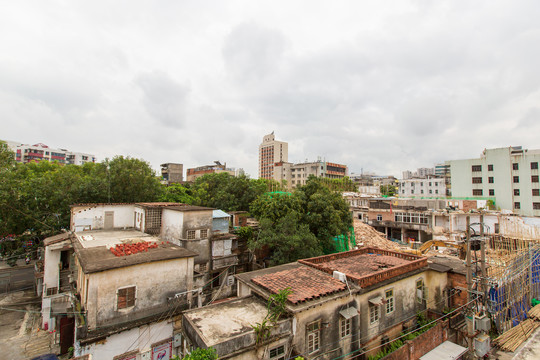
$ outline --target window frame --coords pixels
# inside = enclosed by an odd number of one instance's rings
[[[540,196],[540,189],[532,189],[532,196]]]
[[[513,176],[513,183],[519,183],[519,176]]]
[[[493,171],[494,167],[494,165],[492,164],[488,164],[488,171]]]
[[[306,325],[306,343],[307,353],[310,354],[314,353],[320,350],[321,326],[321,321],[320,319],[310,323]]]
[[[186,235],[186,239],[189,240],[194,240],[196,237],[196,231],[194,230],[187,230]]]
[[[513,195],[516,196],[520,196],[520,189],[513,189]]]
[[[425,299],[426,301],[425,291],[426,289],[425,288],[424,279],[422,278],[416,280],[416,288],[415,286],[416,291],[415,295],[416,301],[417,303],[422,304]],[[421,296],[418,296],[418,290],[421,290]]]
[[[380,316],[379,306],[377,305],[369,304],[369,319],[370,325],[373,325],[379,322]]]
[[[530,165],[530,169],[533,170],[537,170],[539,169],[538,164],[538,162],[531,162]]]
[[[516,170],[515,171],[519,170],[519,164],[517,163],[512,163],[512,170]]]
[[[531,175],[531,182],[534,183],[538,183],[539,181],[539,176],[537,175]]]
[[[472,165],[471,170],[473,172],[481,172],[482,170],[482,165]]]
[[[203,239],[207,238],[208,236],[208,229],[201,229],[200,232],[200,238]]]
[[[286,344],[281,344],[269,349],[268,355],[270,360],[285,360],[286,358]],[[276,353],[273,357],[272,355],[272,351],[276,350]],[[280,347],[281,348],[283,349],[282,352],[279,352]]]
[[[352,327],[352,318],[350,318],[346,319],[345,317],[341,316],[340,317],[340,335],[341,339],[345,338],[348,336],[350,336]]]
[[[116,311],[129,309],[134,307],[136,303],[137,295],[137,289],[136,285],[127,285],[129,286],[124,286],[117,289],[116,294]],[[125,305],[121,307],[121,297],[120,293],[125,291],[126,292],[124,296],[125,296]],[[129,290],[130,290],[133,289],[132,299],[128,298],[129,294]]]
[[[521,209],[520,202],[514,202],[514,209],[519,210]]]
[[[385,290],[385,297],[386,301],[385,310],[387,315],[390,314],[392,314],[395,310],[395,302],[394,289],[392,288],[390,288]],[[388,296],[388,294],[390,291],[392,295]],[[391,308],[390,310],[388,309]]]
[[[483,189],[473,189],[472,192],[472,196],[483,196]]]

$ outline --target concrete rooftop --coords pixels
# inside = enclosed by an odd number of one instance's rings
[[[206,345],[211,346],[222,343],[237,336],[253,330],[251,326],[262,322],[266,315],[267,311],[265,304],[253,297],[247,297],[204,307],[188,311],[184,313],[184,318],[188,320],[197,331]]]
[[[159,238],[153,236],[133,229],[129,229],[127,230],[100,230],[84,231],[75,233],[79,241],[83,248],[89,248],[101,246],[109,246],[124,243],[139,242],[143,241],[150,242],[162,242]]]

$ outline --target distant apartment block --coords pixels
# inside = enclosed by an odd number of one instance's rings
[[[444,178],[437,177],[433,176],[430,176],[426,178],[416,178],[401,180],[399,184],[399,196],[402,197],[425,198],[431,198],[446,197],[446,187]]]
[[[540,216],[540,189],[539,176],[540,150],[530,150],[524,149],[520,146],[513,146],[504,148],[485,149],[479,158],[462,160],[454,160],[446,162],[450,166],[452,193],[453,198],[468,197],[475,198],[492,199],[499,208],[511,210],[519,215],[532,216]]]
[[[402,172],[402,177],[404,180],[414,178],[426,178],[426,177],[435,175],[435,168],[418,168],[417,171],[413,172],[408,170]]]
[[[74,152],[64,149],[58,149],[52,148],[42,143],[31,145],[8,141],[6,143],[15,154],[15,160],[20,163],[36,162],[43,161],[57,161],[61,164],[70,164],[81,165],[88,162],[95,162],[96,158],[95,155],[86,153]]]
[[[232,176],[237,176],[237,171],[233,168],[227,168],[225,163],[223,164],[219,161],[215,161],[213,165],[206,165],[194,168],[187,169],[186,180],[189,182],[195,181],[198,178],[207,174],[227,172]]]
[[[177,183],[181,183],[183,180],[183,164],[175,163],[167,163],[161,164],[162,184],[168,185]]]
[[[345,165],[323,161],[319,159],[318,161],[294,164],[287,162],[279,162],[274,165],[274,180],[279,181],[285,180],[289,189],[292,189],[305,184],[311,175],[321,178],[336,179],[341,179],[348,175],[348,167]]]
[[[262,142],[259,147],[259,178],[264,179],[275,179],[274,172],[275,163],[288,162],[288,142],[276,141],[275,138],[274,131],[273,133],[264,136]]]

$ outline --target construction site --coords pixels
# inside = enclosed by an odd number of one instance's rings
[[[354,218],[354,233],[357,246],[376,247],[383,249],[405,252],[428,257],[445,257],[460,261],[466,268],[466,285],[455,289],[466,293],[466,305],[461,310],[464,320],[459,329],[461,344],[469,349],[473,357],[487,356],[494,353],[501,354],[507,353],[508,357],[500,356],[490,358],[512,358],[522,351],[524,342],[528,344],[533,337],[540,337],[540,329],[535,332],[540,325],[540,255],[540,224],[536,224],[534,218],[525,220],[520,217],[478,211],[470,214],[461,213],[465,226],[456,227],[450,231],[442,231],[433,239],[421,243],[413,242],[406,244],[387,238],[387,234],[381,233],[360,219]]]

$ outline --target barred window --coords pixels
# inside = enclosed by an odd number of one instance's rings
[[[188,240],[192,240],[195,239],[195,230],[188,230],[187,233],[187,238]]]
[[[208,231],[207,229],[203,229],[201,230],[200,231],[200,238],[207,238],[208,236]]]

